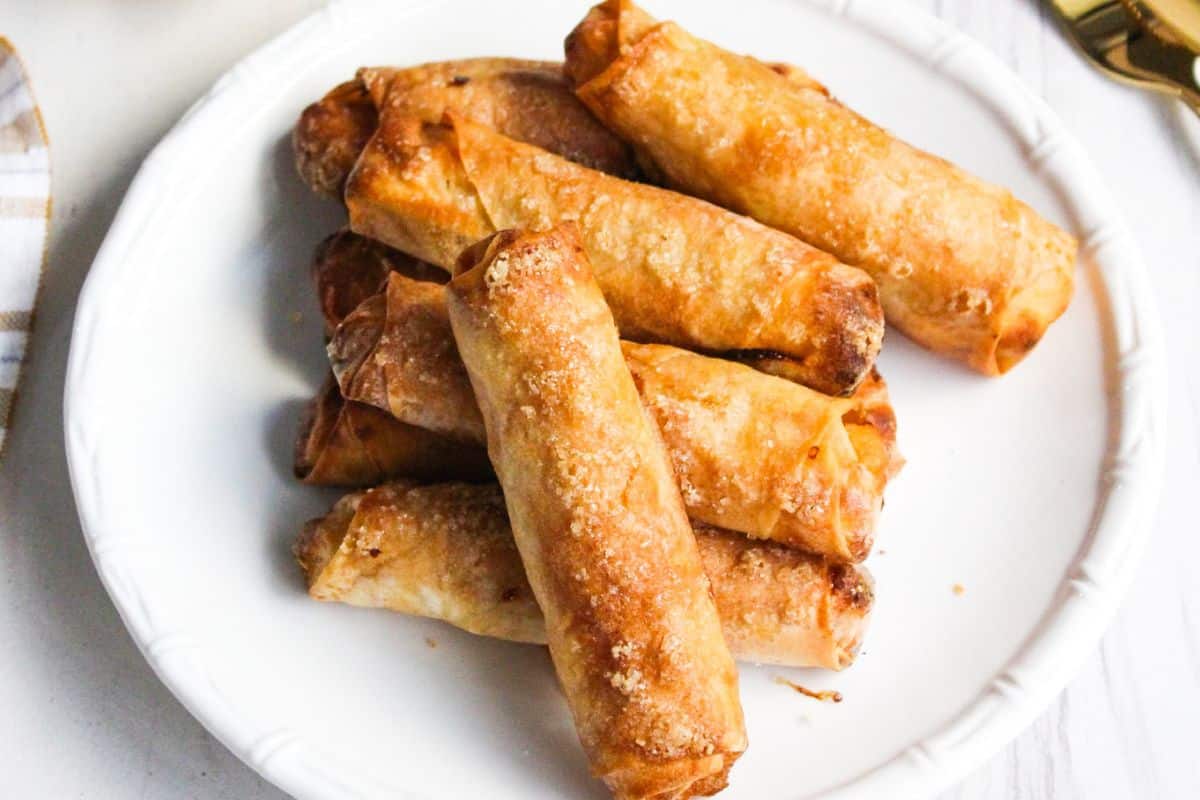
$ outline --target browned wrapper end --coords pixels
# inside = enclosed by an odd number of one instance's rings
[[[831,669],[840,670],[850,666],[857,657],[868,625],[870,611],[874,603],[874,582],[869,572],[864,567],[846,564],[829,564],[828,573],[831,590],[829,608],[829,629],[834,633],[834,654],[829,665]]]
[[[356,513],[365,492],[356,492],[341,498],[327,515],[307,521],[293,546],[292,552],[305,577],[307,586],[311,593],[335,555]]]
[[[1045,269],[1032,282],[1007,300],[1006,314],[1002,316],[993,351],[989,354],[985,351],[983,363],[972,365],[986,374],[1004,374],[1018,363],[1036,346],[1048,329],[1066,310],[1074,290],[1074,272],[1066,269]],[[1073,236],[1058,230],[1058,236],[1049,242],[1046,248],[1057,253],[1059,263],[1074,265],[1077,255],[1078,245]]]
[[[331,336],[340,322],[364,301],[381,290],[389,274],[394,271],[416,280],[444,283],[449,278],[444,270],[375,241],[354,233],[347,229],[343,229],[326,238],[318,245],[312,267],[312,275],[325,325],[326,337]]]
[[[832,396],[851,396],[871,371],[881,349],[885,330],[884,316],[877,287],[864,272],[857,281],[830,280],[812,302],[815,310],[815,328],[824,332],[812,353],[801,359],[771,350],[743,350],[726,353],[721,355],[766,373],[792,381]]]
[[[359,487],[370,486],[392,478],[411,478],[423,480],[482,480],[491,477],[492,471],[483,448],[451,441],[430,431],[400,422],[384,411],[359,403],[345,401],[331,376],[306,411],[296,445],[294,470],[297,478],[311,485]]]
[[[564,43],[565,60],[564,73],[576,88],[600,73],[621,54],[623,48],[635,41],[648,30],[657,24],[656,20],[626,0],[607,0],[592,8],[582,21],[568,35]]]
[[[873,369],[850,399],[852,405],[842,416],[842,423],[863,472],[857,481],[846,484],[839,498],[839,515],[847,529],[846,537],[851,561],[860,562],[869,555],[874,545],[878,517],[882,509],[886,486],[902,467],[904,460],[897,447],[896,420],[885,382],[877,370]]]
[[[861,460],[876,477],[882,487],[899,473],[905,462],[898,449],[896,415],[889,396],[886,382],[876,368],[872,370],[852,398],[855,402],[854,408],[842,417],[853,445]]]
[[[484,441],[483,423],[467,375],[450,330],[442,286],[391,273],[384,292],[366,300],[342,322],[326,349],[344,397],[388,412],[396,419],[437,433],[447,438],[477,446]]]
[[[377,126],[378,114],[369,94],[361,81],[355,79],[339,85],[318,101],[305,108],[298,120],[292,134],[293,151],[297,170],[303,181],[317,193],[340,200],[346,180],[363,148]]]
[[[437,256],[449,252],[457,253],[496,230],[468,174],[461,167],[457,133],[452,125],[429,122],[402,113],[385,113],[347,181],[345,198],[352,231],[409,252],[448,269],[451,264]]]

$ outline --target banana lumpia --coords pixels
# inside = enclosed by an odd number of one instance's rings
[[[446,483],[423,486],[399,480],[344,497],[326,516],[309,522],[293,547],[305,575],[310,595],[319,600],[383,609],[442,620],[472,633],[514,641],[545,644],[546,624],[529,586],[511,532],[499,487],[493,484]],[[697,544],[729,648],[737,659],[750,662],[841,670],[853,663],[865,631],[873,601],[873,582],[864,567],[831,563],[822,558],[694,523]]]
[[[877,283],[887,321],[927,348],[962,361],[985,374],[1002,374],[1025,356],[1067,307],[1073,288],[1076,241],[1005,190],[974,177],[954,165],[904,143],[828,96],[824,88],[786,79],[766,65],[693,36],[673,22],[660,23],[628,0],[607,0],[593,9],[566,39],[566,70],[580,98],[611,130],[635,146],[642,158],[653,163],[668,184],[758,219],[868,271]]]
[[[699,551],[658,432],[642,406],[623,357],[613,316],[594,278],[576,226],[569,223],[541,233],[498,232],[475,262],[448,283],[448,306],[454,333],[485,421],[489,455],[502,487],[516,545],[545,624],[550,654],[593,772],[621,800],[715,794],[727,784],[729,770],[747,746],[736,669],[723,635]]]

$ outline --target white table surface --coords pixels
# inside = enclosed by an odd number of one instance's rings
[[[203,730],[157,680],[130,640],[93,569],[81,536],[68,483],[61,421],[63,376],[77,292],[131,177],[145,154],[184,110],[235,60],[318,5],[322,0],[170,0],[0,0],[0,32],[16,44],[30,69],[51,138],[54,175],[53,229],[37,321],[7,449],[0,463],[0,795],[16,798],[279,798],[284,795],[260,779]],[[944,798],[1200,798],[1200,747],[1194,724],[1200,715],[1200,520],[1194,510],[1200,491],[1200,149],[1200,125],[1184,117],[1170,102],[1109,83],[1080,63],[1037,0],[911,0],[985,43],[1053,106],[1098,164],[1137,236],[1156,287],[1169,352],[1172,431],[1165,491],[1147,558],[1117,620],[1081,673],[1029,730]]]

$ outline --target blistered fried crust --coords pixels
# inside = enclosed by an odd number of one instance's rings
[[[754,60],[724,50],[691,35],[672,22],[659,24],[627,0],[610,0],[594,8],[566,40],[567,71],[584,103],[611,129],[635,145],[641,156],[654,163],[670,184],[779,228],[870,272],[876,280],[888,322],[928,348],[960,360],[986,374],[1002,374],[1024,356],[1065,309],[1072,294],[1077,242],[1004,189],[984,182],[945,161],[907,145],[830,98],[822,87],[804,87]]]
[[[513,543],[499,488],[494,484],[440,484],[422,486],[394,482],[344,499],[325,517],[308,523],[294,548],[313,598],[379,608],[442,620],[474,633],[523,642],[545,643],[545,625]],[[839,670],[852,664],[866,628],[873,599],[872,579],[863,567],[833,565],[820,558],[770,544],[752,542],[739,535],[702,525],[694,528],[704,570],[710,580],[725,640],[736,658],[752,662]]]
[[[446,272],[380,243],[343,229],[331,235],[321,242],[316,251],[311,271],[327,335],[330,336],[343,319],[365,300],[381,291],[389,274],[394,271],[416,280],[443,282],[447,279]]]
[[[348,175],[378,123],[379,108],[438,122],[448,109],[487,125],[514,139],[525,141],[592,168],[631,179],[639,175],[631,149],[602,126],[578,100],[563,77],[560,63],[498,58],[481,58],[425,64],[408,68],[361,68],[354,80],[340,85],[303,111],[292,135],[297,168],[303,180],[316,192],[340,199]]]
[[[511,227],[546,228],[567,219],[578,222],[595,274],[626,338],[667,343],[715,353],[750,350],[775,354],[776,366],[786,361],[788,376],[828,394],[850,393],[870,370],[882,342],[883,322],[875,285],[867,275],[794,238],[694,198],[642,184],[627,182],[580,166],[457,117],[435,126],[410,117],[385,114],[348,183],[346,197],[353,229],[450,270],[465,247],[499,229]]]
[[[392,478],[480,480],[492,475],[484,448],[465,445],[422,428],[403,423],[390,414],[373,406],[344,400],[331,377],[304,412],[295,449],[294,471],[297,478],[311,485],[358,487],[371,486]]]
[[[850,399],[833,398],[728,361],[701,356],[672,347],[623,342],[623,351],[644,404],[661,430],[690,518],[842,560],[857,561],[868,555],[887,483],[899,466],[894,417],[882,379],[874,371]],[[403,422],[432,428],[464,442],[484,443],[484,425],[452,337],[443,296],[398,276],[392,278],[387,297],[390,317],[374,299],[352,315],[330,344],[331,357],[348,397],[390,412]]]
[[[591,271],[576,225],[567,224],[542,233],[500,232],[477,264],[448,283],[450,319],[485,421],[489,455],[499,478],[526,574],[545,617],[550,652],[594,773],[620,798],[682,797],[718,791],[746,743],[734,664],[723,638],[697,546],[657,430],[643,409],[622,356],[615,324]]]

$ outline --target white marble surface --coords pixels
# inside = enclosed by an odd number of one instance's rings
[[[62,444],[61,394],[70,327],[77,291],[131,176],[148,150],[195,98],[238,57],[320,4],[320,0],[171,0],[0,0],[0,31],[18,46],[32,74],[53,144],[55,209],[47,275],[11,437],[0,464],[0,760],[5,796],[59,798],[281,798],[206,733],[158,682],[133,645],[95,575],[81,538],[69,490]],[[1024,734],[945,799],[1200,798],[1200,771],[1194,722],[1200,713],[1200,524],[1191,508],[1200,490],[1200,149],[1200,123],[1186,118],[1169,102],[1109,83],[1082,65],[1036,0],[895,0],[928,9],[986,44],[1050,102],[1097,162],[1136,233],[1157,288],[1170,356],[1171,415],[1176,424],[1155,535],[1132,591],[1101,647],[1056,703]]]

